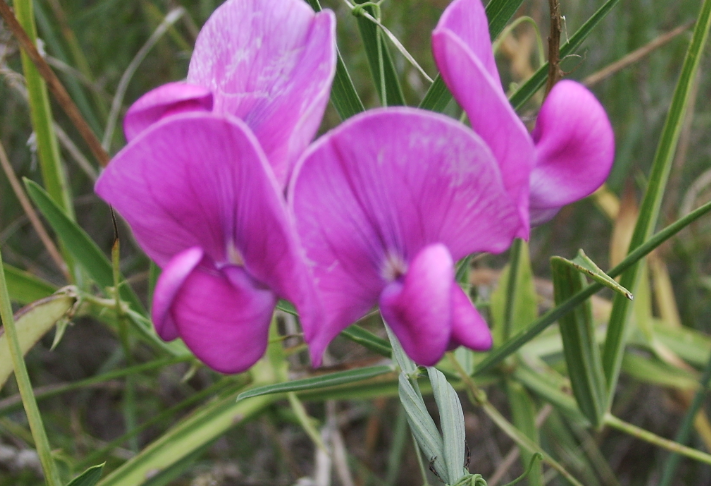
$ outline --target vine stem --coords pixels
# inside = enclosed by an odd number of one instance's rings
[[[15,372],[15,376],[31,430],[45,477],[47,486],[61,486],[61,481],[54,460],[51,455],[51,450],[49,442],[37,404],[24,360],[24,356],[21,349],[8,292],[4,271],[2,265],[2,256],[0,251],[0,315],[5,333],[8,338],[8,344]]]
[[[609,413],[604,416],[604,424],[657,446],[707,464],[711,464],[711,455],[659,436],[632,424],[625,422]]]

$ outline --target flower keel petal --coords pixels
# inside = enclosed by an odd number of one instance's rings
[[[450,349],[455,348],[460,345],[478,351],[485,351],[491,348],[493,341],[492,335],[486,322],[473,305],[468,297],[459,286],[455,284],[452,288],[451,296],[452,300],[452,335],[450,343]]]

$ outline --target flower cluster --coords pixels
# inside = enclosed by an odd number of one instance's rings
[[[531,135],[506,100],[494,61],[486,18],[480,0],[456,0],[449,5],[433,34],[433,54],[445,82],[468,115],[472,129],[442,115],[406,107],[371,110],[350,119],[311,144],[323,115],[335,69],[335,21],[332,12],[315,13],[301,0],[229,0],[214,12],[200,33],[185,82],[171,83],[147,93],[127,111],[124,127],[128,143],[99,178],[95,190],[127,220],[142,248],[163,270],[155,291],[151,314],[158,334],[166,340],[181,338],[202,361],[221,372],[239,372],[248,368],[264,354],[271,315],[279,297],[295,304],[314,365],[318,365],[325,348],[336,335],[377,305],[407,352],[419,364],[434,365],[446,350],[461,345],[477,350],[489,349],[492,340],[487,324],[455,281],[454,262],[474,252],[503,252],[515,237],[528,238],[530,226],[550,218],[564,205],[590,194],[605,180],[613,159],[613,134],[603,108],[583,86],[567,80],[556,84],[543,105]]]

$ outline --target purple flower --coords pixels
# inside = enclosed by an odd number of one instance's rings
[[[232,115],[243,120],[257,137],[280,183],[284,185],[292,166],[316,134],[328,101],[331,83],[335,72],[336,49],[335,42],[335,17],[330,10],[316,14],[303,0],[229,0],[219,7],[208,20],[199,34],[189,67],[187,82],[170,83],[147,93],[128,110],[124,122],[124,130],[129,141],[147,127],[162,117],[180,112],[198,110]]]
[[[432,36],[434,57],[446,84],[467,114],[473,129],[488,145],[499,163],[507,191],[517,203],[522,216],[533,224],[539,224],[553,217],[562,206],[587,196],[602,184],[610,171],[614,156],[614,135],[604,110],[592,94],[581,85],[572,81],[560,81],[550,92],[540,111],[532,137],[510,105],[502,88],[492,50],[486,15],[481,0],[454,0],[446,9]],[[527,237],[528,229],[527,224],[520,236]]]
[[[305,332],[316,332],[307,326],[320,326],[321,313],[315,289],[282,194],[282,184],[293,162],[307,146],[321,121],[335,67],[334,18],[331,12],[316,14],[300,0],[230,0],[216,10],[200,33],[190,67],[188,83],[171,83],[148,93],[131,107],[124,122],[128,145],[116,155],[97,182],[95,190],[127,220],[140,246],[163,270],[153,295],[152,318],[157,332],[165,341],[181,337],[196,356],[214,369],[227,373],[245,371],[264,354],[273,309],[279,297],[292,301],[306,321]]]
[[[507,193],[497,162],[489,148],[478,135],[450,118],[429,112],[407,108],[391,108],[370,111],[352,118],[317,141],[295,166],[288,197],[323,306],[325,325],[310,325],[307,315],[301,318],[314,365],[319,364],[325,347],[341,331],[377,305],[411,358],[423,365],[434,365],[447,349],[461,344],[474,349],[489,349],[492,337],[485,322],[455,281],[454,262],[474,252],[501,252],[509,246],[522,224],[517,208]]]

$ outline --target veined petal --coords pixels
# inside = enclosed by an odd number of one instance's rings
[[[438,28],[432,35],[434,57],[444,81],[456,99],[466,112],[473,130],[486,142],[499,164],[505,186],[510,196],[517,204],[523,221],[528,222],[529,186],[529,178],[534,162],[534,149],[532,140],[525,127],[509,103],[499,83],[489,72],[482,62],[455,33],[445,28]],[[528,225],[526,224],[517,236],[528,238]]]
[[[419,364],[433,367],[442,357],[450,340],[452,328],[452,286],[455,286],[453,260],[446,247],[441,244],[434,244],[426,247],[419,252],[412,261],[404,277],[389,283],[380,294],[380,307],[383,318],[396,335],[409,357]]]
[[[486,13],[481,0],[454,0],[444,11],[437,25],[436,30],[446,30],[458,37],[471,52],[478,59],[495,82],[500,86],[500,79],[493,52]]]
[[[283,196],[257,140],[241,120],[208,113],[187,113],[169,117],[155,124],[143,132],[114,158],[97,182],[96,192],[114,207],[128,222],[142,248],[160,267],[165,267],[175,255],[189,248],[200,247],[206,256],[219,267],[230,264],[243,264],[249,274],[272,290],[280,297],[290,300],[300,309],[305,307],[320,316],[312,282],[294,231],[292,220],[288,217]]]
[[[279,182],[284,183],[293,164],[305,149],[316,133],[329,98],[330,87],[335,73],[335,17],[331,11],[326,11],[316,14],[303,0],[229,0],[215,11],[200,32],[189,68],[188,81],[208,88],[215,94],[215,111],[228,113],[243,119],[255,133],[270,161]]]
[[[536,164],[531,175],[531,212],[540,220],[545,217],[544,213],[585,197],[595,191],[606,179],[611,169],[614,158],[614,136],[611,125],[603,108],[591,92],[577,82],[565,80],[555,84],[541,108],[533,135],[536,153]]]
[[[452,286],[451,296],[452,302],[452,334],[449,348],[455,348],[460,345],[479,351],[485,351],[491,348],[493,341],[492,335],[486,322],[481,316],[470,300],[461,288],[456,284]]]
[[[179,335],[170,311],[176,296],[187,278],[192,273],[203,258],[204,253],[200,247],[193,247],[183,251],[174,257],[163,270],[159,278],[154,292],[151,315],[156,331],[162,339],[168,341],[176,339]]]
[[[123,123],[126,140],[130,142],[141,132],[164,117],[174,114],[189,111],[211,111],[213,106],[213,98],[211,93],[207,88],[183,82],[175,82],[163,85],[150,91],[137,100],[128,110]]]
[[[236,373],[244,371],[253,365],[265,352],[268,341],[268,331],[276,300],[275,293],[255,282],[241,267],[229,266],[218,271],[201,265],[196,268],[187,276],[176,295],[169,311],[178,333],[188,347],[199,359],[212,368],[223,373]]]
[[[369,111],[350,119],[317,141],[296,166],[289,195],[297,226],[323,302],[326,322],[317,336],[306,336],[313,353],[318,354],[343,329],[365,314],[375,305],[382,290],[426,245],[444,243],[455,260],[477,251],[500,252],[508,247],[522,225],[517,210],[505,191],[496,162],[488,148],[477,135],[450,118],[430,112],[408,108],[389,108]]]

